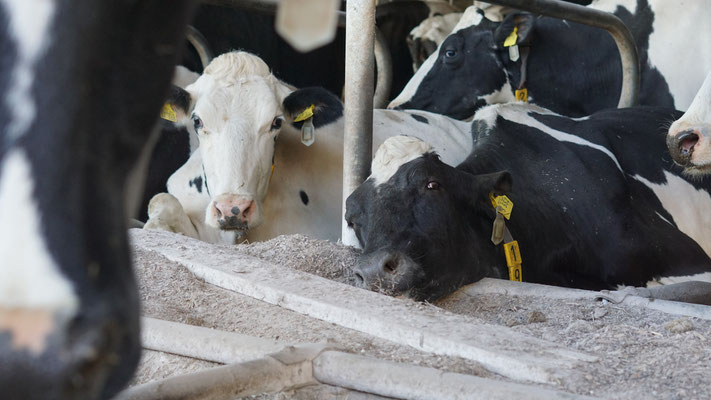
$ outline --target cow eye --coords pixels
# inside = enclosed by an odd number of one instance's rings
[[[450,58],[452,58],[456,56],[457,55],[457,51],[453,49],[449,49],[445,51],[445,57]]]
[[[434,181],[430,181],[427,185],[427,190],[438,190],[440,189],[440,185],[438,182]]]
[[[203,128],[203,123],[201,119],[195,114],[193,114],[192,117],[192,119],[194,126],[196,132]]]
[[[282,125],[283,117],[279,116],[278,116],[276,117],[275,117],[271,125],[271,130],[275,130],[280,129]]]

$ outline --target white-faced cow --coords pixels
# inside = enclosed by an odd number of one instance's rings
[[[343,105],[335,96],[320,88],[295,89],[275,78],[261,59],[246,52],[232,52],[216,57],[198,80],[186,89],[192,101],[189,112],[200,143],[188,162],[171,176],[167,184],[169,193],[156,196],[149,206],[147,228],[175,231],[210,242],[233,243],[236,239],[265,240],[282,234],[301,233],[322,239],[337,240],[340,236],[343,133]],[[391,110],[374,110],[374,146],[379,145],[387,137],[400,134],[412,134],[430,142],[446,161],[453,165],[465,159],[471,147],[469,124],[426,112],[406,112]],[[305,123],[314,127],[315,141],[310,147],[301,143],[301,131]],[[294,122],[304,110],[312,110],[313,116],[303,121]]]
[[[192,9],[189,1],[159,0],[144,1],[46,0],[0,1],[0,94],[0,288],[0,396],[4,399],[81,399],[110,398],[129,380],[137,364],[140,352],[138,295],[131,267],[126,235],[128,174],[149,149],[144,148],[169,88],[171,72],[180,55],[184,31]]]
[[[680,115],[672,110],[642,107],[599,112],[587,118],[571,119],[534,106],[513,103],[482,108],[473,121],[474,148],[468,159],[455,168],[442,163],[435,153],[409,154],[394,174],[381,174],[377,155],[372,166],[373,175],[347,199],[346,221],[356,234],[364,250],[357,270],[364,287],[378,285],[404,292],[417,299],[434,299],[484,277],[509,277],[504,250],[491,241],[496,212],[490,196],[506,195],[513,203],[509,221],[502,218],[511,235],[504,242],[518,241],[524,281],[596,290],[613,288],[617,285],[643,286],[651,281],[667,283],[680,279],[707,280],[711,277],[711,195],[711,179],[685,179],[680,168],[670,161],[663,139],[665,125]]]
[[[686,172],[692,175],[703,174],[711,174],[711,74],[710,72],[690,106],[683,116],[672,124],[668,132],[667,139],[668,148],[675,162],[684,167]]]
[[[622,79],[621,63],[617,48],[611,36],[603,30],[571,22],[519,12],[508,14],[502,22],[491,21],[477,7],[469,7],[452,33],[426,61],[402,91],[390,104],[389,108],[418,109],[439,113],[460,119],[470,118],[481,107],[487,104],[502,103],[515,100],[515,91],[520,88],[527,90],[529,101],[564,115],[576,117],[590,114],[598,110],[616,107],[619,97]],[[637,43],[641,66],[640,104],[661,106],[686,110],[711,66],[711,48],[703,41],[690,38],[711,37],[711,9],[704,1],[693,1],[682,4],[665,0],[598,0],[588,6],[613,13],[629,27]],[[506,42],[509,37],[515,40],[518,51],[511,53]]]

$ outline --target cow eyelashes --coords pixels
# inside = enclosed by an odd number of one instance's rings
[[[201,119],[195,114],[193,114],[191,118],[193,122],[195,131],[197,132],[201,129],[203,128],[203,123]]]
[[[435,181],[432,181],[428,182],[426,187],[428,191],[429,190],[438,190],[440,189],[440,185],[439,182]]]
[[[275,130],[280,129],[282,125],[283,117],[280,116],[276,116],[272,122],[270,130]]]

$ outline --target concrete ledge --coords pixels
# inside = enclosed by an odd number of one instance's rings
[[[424,351],[475,360],[491,371],[513,379],[556,384],[576,373],[576,366],[584,362],[595,362],[598,357],[542,340],[526,336],[504,327],[481,324],[470,318],[431,308],[338,283],[312,275],[279,267],[252,257],[240,255],[223,248],[174,234],[131,229],[130,235],[134,246],[157,252],[169,259],[185,266],[197,276],[209,283],[303,314]]]

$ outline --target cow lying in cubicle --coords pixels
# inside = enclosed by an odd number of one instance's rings
[[[190,101],[181,105],[173,101],[177,114],[184,116],[179,122],[189,127],[199,137],[199,147],[182,167],[171,176],[167,183],[168,191],[153,198],[148,208],[149,219],[144,228],[172,231],[213,243],[234,243],[240,240],[266,240],[282,234],[302,233],[315,238],[337,241],[341,236],[342,202],[343,105],[338,98],[321,88],[296,89],[277,79],[259,57],[245,52],[230,52],[215,58],[198,80],[179,93]],[[472,146],[469,131],[469,124],[439,115],[418,111],[374,110],[374,147],[388,137],[399,134],[417,135],[434,146],[446,162],[454,165],[464,160]]]
[[[363,288],[380,287],[418,299],[433,300],[484,277],[496,277],[592,290],[610,289],[620,285],[639,286],[674,283],[686,280],[711,280],[711,178],[688,177],[668,157],[663,138],[665,126],[681,115],[673,110],[643,107],[605,111],[574,120],[531,105],[513,103],[485,107],[476,114],[471,127],[475,146],[466,160],[455,168],[443,163],[434,152],[426,151],[419,139],[392,137],[379,149],[372,164],[372,176],[347,199],[346,221],[363,247],[357,273]]]

